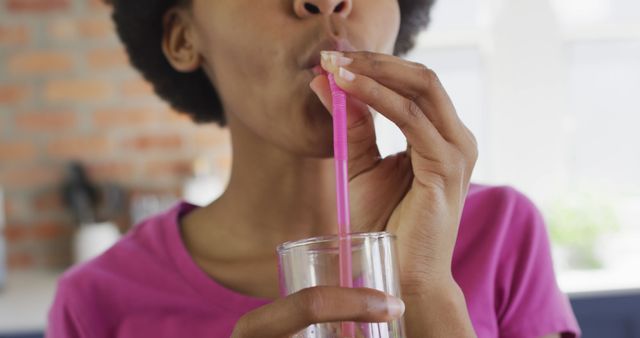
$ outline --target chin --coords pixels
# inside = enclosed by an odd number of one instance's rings
[[[333,120],[331,115],[324,107],[314,94],[309,90],[302,101],[294,102],[290,104],[286,113],[281,110],[283,116],[288,116],[287,121],[287,128],[278,133],[278,139],[272,139],[280,148],[299,157],[303,157],[323,159],[333,157]],[[271,109],[277,112],[278,109]]]
[[[320,149],[322,150],[316,149],[312,150],[305,153],[298,153],[300,156],[309,158],[320,159],[328,159],[333,158],[333,150],[332,148],[330,149]]]
[[[322,158],[333,158],[333,120],[331,116],[317,99],[307,104],[304,110],[306,113],[303,117],[300,132],[296,133],[300,142],[296,142],[295,152],[303,156]]]
[[[310,127],[303,131],[301,133],[297,139],[296,137],[297,143],[290,139],[285,146],[293,153],[302,157],[319,158],[317,159],[332,158],[333,156],[333,136],[331,120],[329,120],[328,129],[326,125],[325,126],[312,128]]]

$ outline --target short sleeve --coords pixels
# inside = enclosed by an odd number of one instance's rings
[[[73,295],[65,283],[63,278],[58,282],[58,286],[54,301],[48,313],[48,321],[46,333],[46,338],[75,338],[88,337],[83,332],[79,316],[80,311],[74,304]]]
[[[500,262],[497,273],[496,308],[500,333],[500,337],[535,338],[560,332],[563,337],[580,337],[580,330],[567,297],[558,289],[552,262],[549,239],[543,218],[533,203],[520,193],[514,192],[516,196],[513,207],[512,219],[501,247]]]

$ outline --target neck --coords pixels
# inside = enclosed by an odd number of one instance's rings
[[[233,160],[230,181],[224,193],[214,202],[201,210],[200,224],[197,231],[202,240],[216,238],[217,249],[211,247],[211,256],[246,257],[253,257],[275,252],[276,246],[286,241],[337,233],[336,219],[335,176],[333,158],[321,158],[303,157],[274,146],[241,126],[233,126],[230,121]],[[232,249],[226,245],[233,245]]]

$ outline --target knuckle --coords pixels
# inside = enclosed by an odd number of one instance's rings
[[[472,147],[477,149],[478,145],[478,142],[476,137],[474,133],[472,132],[467,128],[468,134],[470,138],[470,140]]]
[[[368,93],[369,97],[374,98],[378,98],[381,93],[381,88],[376,85],[370,85],[368,89]]]
[[[417,101],[423,101],[428,102],[428,100],[422,100],[426,95],[427,92],[439,81],[436,74],[433,70],[422,64],[414,63],[416,71],[415,72],[418,79],[417,85],[408,93],[410,99]]]
[[[370,59],[369,62],[369,66],[371,70],[374,74],[379,73],[382,65],[382,63],[380,60],[376,59]]]
[[[375,74],[379,73],[383,65],[383,62],[377,57],[375,53],[366,51],[368,52],[363,52],[363,60],[364,58],[366,64],[372,73]]]
[[[446,160],[446,166],[449,172],[457,172],[464,165],[465,161],[465,157],[459,148],[451,144],[445,156]]]
[[[471,167],[475,167],[475,165],[477,161],[479,156],[479,152],[477,147],[472,147],[468,159],[468,166]]]
[[[464,147],[469,163],[475,164],[478,158],[479,154],[479,149],[477,139],[475,135],[465,126],[465,133],[467,137],[467,141]]]
[[[451,156],[445,169],[448,176],[453,178],[457,180],[464,176],[467,171],[467,162],[466,158],[461,154],[456,152],[456,154]]]
[[[462,170],[464,170],[465,165],[464,164],[463,158],[458,151],[449,148],[438,155],[432,160],[430,164],[434,172],[446,180],[452,178],[456,178]]]
[[[471,160],[475,163],[479,156],[479,149],[477,143],[476,139],[475,141],[475,136],[472,135],[473,141],[471,148],[470,153]]]
[[[363,51],[361,55],[362,55],[363,58],[367,60],[371,60],[375,59],[375,54],[373,52],[367,51]]]
[[[409,123],[411,123],[418,119],[423,113],[419,106],[412,100],[404,100],[402,109],[403,115],[407,116],[409,121]]]
[[[427,88],[431,87],[436,83],[438,82],[438,77],[436,73],[431,69],[424,65],[420,65],[418,68],[418,73],[423,83]]]
[[[359,291],[359,295],[356,302],[354,302],[354,308],[357,313],[362,316],[370,316],[379,313],[379,310],[375,306],[371,306],[371,301],[381,296],[372,294],[370,290],[360,289]],[[383,311],[387,311],[389,309],[384,308]]]
[[[300,292],[300,297],[297,298],[296,307],[297,311],[302,314],[307,321],[311,323],[315,323],[321,319],[321,316],[325,307],[324,293],[319,287],[315,287],[305,289]]]
[[[467,157],[463,155],[465,154],[459,153],[455,158],[452,169],[458,174],[465,172],[466,172],[467,168]]]
[[[440,176],[444,178],[448,178],[455,175],[457,167],[457,165],[452,162],[449,158],[440,161],[434,164],[435,171],[440,174]]]
[[[408,63],[411,67],[416,68],[418,68],[424,66],[424,65],[418,62],[410,61],[408,61]]]
[[[467,166],[469,174],[470,177],[472,174],[477,162],[478,157],[476,152],[475,156],[470,158],[468,163]]]

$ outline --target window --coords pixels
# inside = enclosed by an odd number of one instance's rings
[[[461,117],[478,138],[480,155],[472,181],[481,183],[514,185],[534,200],[546,218],[552,240],[554,257],[561,287],[567,292],[576,291],[640,287],[640,184],[640,62],[640,3],[636,0],[498,0],[448,0],[437,2],[434,9],[432,27],[419,38],[417,48],[407,57],[435,69],[452,98]],[[376,121],[382,155],[404,150],[406,143],[400,131],[381,115]]]

